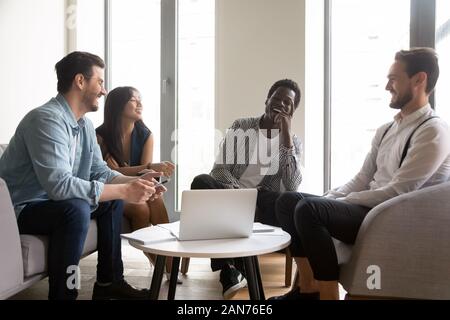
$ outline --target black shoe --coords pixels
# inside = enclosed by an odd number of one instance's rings
[[[220,281],[223,287],[223,297],[226,299],[231,299],[239,290],[247,285],[247,281],[240,271],[233,267],[228,267],[221,270],[220,277]]]
[[[299,287],[296,287],[285,294],[280,296],[276,296],[268,298],[268,300],[315,300],[319,300],[320,296],[319,292],[307,293],[301,293]]]
[[[115,282],[107,286],[101,286],[95,283],[93,291],[92,300],[144,300],[149,299],[149,289],[137,289],[129,284],[124,280],[120,280],[122,281]]]

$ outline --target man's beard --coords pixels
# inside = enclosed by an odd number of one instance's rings
[[[88,112],[94,112],[98,111],[99,107],[99,106],[94,104],[93,100],[96,99],[98,102],[98,97],[96,94],[94,97],[93,95],[91,99],[89,96],[85,96],[83,100],[84,100],[84,104],[89,108]]]
[[[406,92],[403,96],[397,96],[397,98],[393,101],[390,103],[390,107],[394,109],[401,109],[413,99],[413,97],[411,91]]]

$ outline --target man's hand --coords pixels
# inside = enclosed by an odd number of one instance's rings
[[[125,191],[124,200],[131,203],[139,204],[144,203],[150,199],[156,192],[154,185],[154,183],[144,179],[137,179],[132,181],[125,184]]]
[[[152,195],[149,199],[149,201],[153,201],[159,198],[163,195],[163,193],[167,191],[167,187],[166,189],[163,185],[159,185],[155,186],[156,193]]]
[[[281,145],[286,146],[284,147],[291,148],[293,145],[291,130],[292,112],[286,112],[285,109],[281,108],[273,108],[274,112],[276,112],[276,116],[274,118],[274,122],[279,124],[280,126],[280,141]]]
[[[166,189],[163,185],[157,185],[158,181],[153,178],[158,177],[164,176],[162,172],[156,172],[152,170],[148,170],[150,171],[146,173],[139,178],[152,182],[153,184],[154,182],[155,193],[148,200],[153,201],[161,197],[163,193],[167,191],[167,187]]]
[[[163,172],[157,172],[153,170],[146,169],[144,174],[143,174],[138,178],[143,179],[152,182],[156,183],[155,184],[159,182],[153,178],[164,176]]]
[[[290,114],[284,111],[284,109],[278,108],[277,108],[273,110],[277,113],[274,119],[274,122],[279,124],[282,131],[285,130],[289,132],[291,128],[292,114]]]

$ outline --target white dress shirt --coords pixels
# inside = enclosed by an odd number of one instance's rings
[[[419,127],[412,137],[406,157],[399,169],[403,150],[412,132],[425,120],[436,115],[428,103],[427,105],[407,116],[403,117],[400,113],[395,116],[393,124],[382,140],[382,137],[391,123],[384,125],[378,129],[372,143],[372,147],[359,173],[350,181],[346,184],[329,192],[324,196],[371,208],[393,197],[425,187],[447,181],[450,175],[450,133],[448,125],[441,118],[433,118]]]

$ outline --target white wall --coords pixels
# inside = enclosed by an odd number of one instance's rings
[[[0,114],[0,143],[8,143],[19,122],[28,111],[43,104],[56,94],[56,75],[54,69],[55,63],[64,56],[64,1],[46,0],[0,0],[0,35],[1,51],[0,68],[1,72],[0,83],[0,95],[1,99]]]
[[[251,116],[258,116],[264,113],[265,101],[269,88],[275,81],[286,78],[291,78],[298,83],[304,97],[305,71],[305,0],[216,0],[216,128],[222,131],[226,130],[236,118]],[[294,117],[293,130],[304,142],[305,132],[305,101],[302,96],[301,104]]]
[[[305,31],[304,15],[305,11],[304,0],[217,0],[216,7],[216,127],[221,130],[228,128],[235,119],[241,117],[262,115],[264,111],[264,104],[269,88],[275,81],[286,78],[294,79],[304,92],[305,49],[304,45]],[[304,136],[304,104],[302,99],[300,109],[296,112],[293,125],[294,130],[302,139]]]

